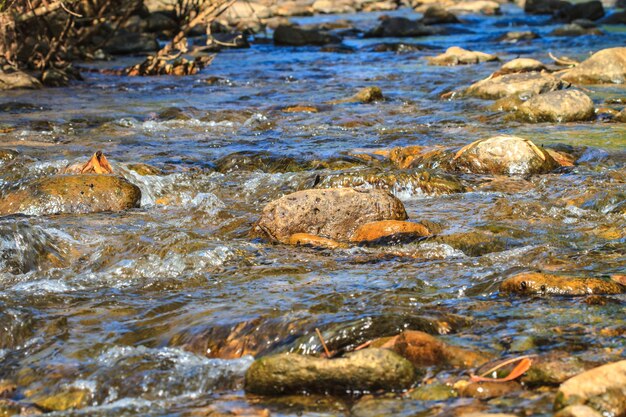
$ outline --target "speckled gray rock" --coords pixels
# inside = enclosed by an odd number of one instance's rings
[[[559,165],[546,151],[538,147],[530,140],[513,136],[498,136],[476,141],[458,151],[450,165],[455,169],[472,173],[510,175],[522,175],[546,173],[556,169]]]
[[[537,95],[524,102],[519,108],[517,114],[522,118],[533,123],[542,122],[563,122],[586,121],[591,120],[595,117],[594,103],[586,94],[578,90],[560,90]]]
[[[466,94],[472,96],[485,99],[497,99],[515,94],[516,95],[522,95],[531,96],[561,89],[565,84],[558,78],[550,74],[539,72],[524,72],[504,75],[499,77],[492,77],[477,82],[472,85],[466,90]]]
[[[387,191],[374,189],[360,190],[349,188],[332,188],[303,190],[285,196],[268,204],[263,210],[261,217],[255,226],[255,231],[259,232],[273,240],[288,244],[290,235],[298,233],[305,233],[337,240],[348,240],[359,226],[370,222],[384,220],[407,220],[407,214],[401,201]]]
[[[339,359],[329,359],[286,353],[264,357],[255,361],[245,374],[245,392],[266,395],[272,395],[307,392],[314,393],[345,393],[349,391],[370,391],[385,390],[390,391],[407,389],[412,385],[416,377],[416,370],[410,362],[390,350],[370,348],[351,353]]]

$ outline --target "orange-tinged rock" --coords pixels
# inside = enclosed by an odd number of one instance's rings
[[[620,294],[624,292],[625,287],[616,282],[597,278],[586,278],[546,274],[538,272],[531,273],[522,273],[509,278],[503,281],[500,286],[500,293],[539,294],[566,295],[570,296],[579,295],[602,294]]]
[[[396,352],[407,359],[417,367],[430,366],[436,365],[440,366],[469,367],[478,366],[488,361],[487,357],[479,353],[448,344],[429,334],[419,331],[407,330],[398,335],[392,348]]]
[[[119,211],[139,207],[141,198],[141,192],[139,188],[122,177],[111,175],[84,175],[59,175],[41,178],[27,183],[18,189],[7,192],[0,200],[0,215],[6,215],[18,213],[30,215],[45,215],[67,213],[91,213],[107,211]]]
[[[340,248],[346,247],[346,245],[331,239],[326,238],[306,233],[297,233],[290,236],[288,243],[292,245],[299,246],[311,246],[321,248],[335,249]]]
[[[417,237],[430,236],[431,234],[427,227],[421,224],[406,221],[390,220],[384,220],[367,223],[361,226],[355,231],[350,240],[353,242],[369,242],[396,235],[409,235]]]
[[[560,165],[564,167],[574,166],[574,163],[575,159],[572,155],[560,152],[550,149],[544,148],[545,151]]]
[[[288,113],[316,113],[320,111],[317,107],[305,105],[296,105],[294,106],[290,106],[282,109],[283,112]]]
[[[408,146],[406,147],[397,147],[392,149],[389,153],[389,158],[391,162],[399,168],[404,169],[409,167],[415,158],[417,156],[423,153],[426,147],[420,146]]]

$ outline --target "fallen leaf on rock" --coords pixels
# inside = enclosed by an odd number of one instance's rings
[[[101,151],[97,151],[87,163],[81,167],[80,172],[82,174],[92,173],[101,174],[113,174],[113,170],[107,159]]]
[[[501,362],[487,371],[478,376],[473,374],[470,375],[470,380],[474,382],[506,382],[511,381],[519,377],[529,370],[532,364],[532,361],[529,356],[523,356]],[[486,376],[505,366],[520,361],[511,372],[506,377],[500,378],[491,378]]]

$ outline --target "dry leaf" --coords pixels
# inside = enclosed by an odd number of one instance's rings
[[[92,157],[80,170],[81,174],[91,173],[102,174],[113,174],[113,170],[107,159],[101,151],[97,151]]]
[[[505,361],[495,366],[479,376],[471,374],[470,378],[472,382],[506,382],[511,381],[519,377],[525,373],[530,368],[532,364],[532,360],[527,356],[521,356],[523,357],[514,358],[510,360]],[[488,375],[497,370],[509,364],[516,362],[516,361],[520,361],[515,367],[506,377],[502,378],[493,378],[485,377],[485,375]]]

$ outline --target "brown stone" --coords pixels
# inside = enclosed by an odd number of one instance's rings
[[[354,233],[350,239],[353,242],[365,243],[375,241],[379,239],[385,238],[397,235],[416,237],[423,237],[431,235],[431,233],[426,226],[418,223],[394,220],[385,220],[383,221],[379,221],[367,223],[359,227]]]
[[[626,360],[611,363],[586,371],[562,383],[556,395],[554,407],[557,412],[569,406],[580,405],[588,405],[603,415],[622,416],[626,414]]]
[[[586,84],[600,84],[613,83],[622,84],[626,83],[626,47],[618,47],[612,48],[604,49],[595,53],[589,58],[562,75],[561,78],[566,81],[573,83]]]
[[[486,174],[515,175],[522,175],[548,173],[560,165],[544,150],[538,147],[530,140],[512,136],[497,136],[490,138],[476,141],[459,150],[451,162],[452,167],[459,170],[475,173]]]
[[[518,116],[530,122],[566,122],[585,121],[592,120],[595,116],[594,103],[586,94],[578,90],[562,90],[549,92],[532,97],[520,106],[517,111]]]
[[[401,201],[386,191],[373,189],[365,190],[358,190],[350,188],[331,188],[329,189],[315,189],[299,191],[285,196],[268,204],[264,209],[260,219],[255,226],[255,230],[260,232],[271,239],[284,243],[289,243],[291,236],[297,233],[305,233],[340,241],[347,241],[358,227],[366,223],[382,220],[406,220],[407,214]]]
[[[30,215],[46,215],[66,213],[88,213],[110,211],[119,211],[139,207],[141,196],[141,192],[139,188],[121,177],[110,175],[57,175],[34,180],[23,185],[19,189],[7,192],[0,200],[0,215],[5,215],[19,213]]]
[[[486,362],[489,358],[479,353],[463,349],[459,347],[448,344],[433,336],[420,331],[405,330],[396,339],[392,349],[396,352],[410,361],[415,367],[432,366],[448,366],[465,368],[478,366]]]
[[[467,95],[473,96],[485,99],[497,99],[513,95],[520,95],[531,96],[560,89],[565,85],[562,81],[553,75],[541,72],[524,72],[504,75],[500,77],[491,77],[477,82],[470,86],[466,91]]]
[[[609,294],[620,294],[624,292],[624,287],[613,281],[596,278],[585,278],[566,276],[561,276],[535,272],[531,273],[522,273],[509,278],[503,281],[500,286],[500,293],[535,294],[572,295]]]
[[[445,66],[466,65],[498,60],[497,56],[475,51],[471,51],[455,46],[447,49],[445,53],[434,57],[427,57],[428,62],[430,65]]]
[[[347,247],[347,245],[333,240],[310,234],[304,233],[297,233],[289,237],[289,244],[297,246],[310,246],[314,247],[332,249],[343,248]]]
[[[506,382],[471,382],[462,388],[460,391],[461,396],[467,397],[471,397],[483,400],[500,397],[516,391],[520,391],[522,388],[518,382],[514,381],[510,381]]]

